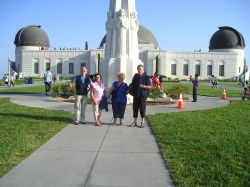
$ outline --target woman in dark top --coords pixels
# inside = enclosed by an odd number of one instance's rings
[[[127,98],[126,94],[128,87],[127,83],[124,82],[125,76],[125,74],[121,72],[122,73],[118,73],[118,81],[115,81],[112,86],[110,90],[109,95],[112,95],[112,105],[114,122],[113,123],[115,126],[118,117],[119,119],[120,117],[120,125],[123,125],[122,120],[124,117],[125,109],[126,111]]]

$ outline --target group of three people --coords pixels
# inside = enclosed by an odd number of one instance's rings
[[[152,88],[149,78],[144,71],[143,65],[138,65],[137,70],[139,71],[134,76],[130,85],[124,82],[125,78],[125,74],[121,72],[118,75],[118,80],[113,82],[113,84],[108,93],[105,92],[105,87],[100,74],[99,73],[95,74],[95,80],[93,81],[87,76],[87,70],[84,66],[81,70],[81,75],[75,77],[74,82],[76,91],[75,102],[74,109],[75,107],[74,120],[74,124],[86,124],[85,119],[85,113],[88,100],[88,92],[90,89],[93,105],[93,112],[96,126],[101,126],[101,115],[102,111],[100,107],[100,103],[104,97],[108,97],[112,96],[112,101],[113,117],[114,119],[113,124],[117,124],[117,118],[121,119],[120,120],[120,125],[122,125],[127,102],[127,94],[130,93],[133,97],[133,114],[134,120],[131,126],[137,126],[138,111],[140,110],[141,120],[139,127],[144,127],[144,119],[146,115],[146,100],[149,94],[149,90]],[[72,84],[69,85],[72,87]]]

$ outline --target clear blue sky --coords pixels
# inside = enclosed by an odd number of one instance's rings
[[[249,22],[250,16],[250,0],[153,0],[136,0],[136,4],[139,23],[151,31],[157,39],[161,49],[172,51],[191,51],[200,49],[203,51],[208,51],[209,43],[211,36],[217,31],[219,26],[229,26],[234,28],[240,32],[243,36],[246,44],[245,52],[248,65],[250,60],[250,26]],[[51,47],[79,47],[83,48],[86,40],[90,49],[99,47],[100,42],[105,34],[105,29],[106,13],[109,7],[109,0],[44,0],[40,1],[34,0],[0,0],[0,7],[0,78],[7,70],[7,57],[9,56],[11,60],[15,60],[15,47],[14,43],[15,36],[19,29],[32,24],[41,25],[42,29],[46,31],[49,37]]]

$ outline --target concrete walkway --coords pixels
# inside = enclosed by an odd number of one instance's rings
[[[77,126],[70,124],[8,173],[0,179],[0,187],[167,187],[174,186],[171,179],[155,139],[146,121],[146,128],[128,127],[132,120],[132,106],[128,105],[123,126],[116,126],[112,125],[112,116],[111,107],[109,112],[103,112],[102,119],[104,125],[101,127],[94,126],[94,120],[91,105],[87,105],[86,117],[87,125],[79,125]],[[180,110],[176,108],[176,104],[172,105],[147,105],[147,114],[153,114],[161,112],[172,112],[198,110],[227,106],[228,102],[217,98],[202,97],[198,97],[199,102],[193,103],[189,101],[185,102],[185,109]],[[29,106],[36,107],[59,110],[73,111],[73,104],[54,101],[51,97],[47,97],[42,95],[8,95],[13,103]],[[7,97],[4,95],[0,95],[0,97]]]

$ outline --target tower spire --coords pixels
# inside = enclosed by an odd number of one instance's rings
[[[134,73],[136,73],[136,66],[142,63],[139,59],[138,48],[138,38],[137,33],[139,29],[139,25],[135,5],[135,0],[110,0],[109,10],[107,14],[106,29],[106,37],[105,54],[105,58],[102,64],[102,73],[106,86],[111,86],[114,80],[116,80],[116,72],[124,72],[126,75],[126,81],[129,82],[131,81]]]

